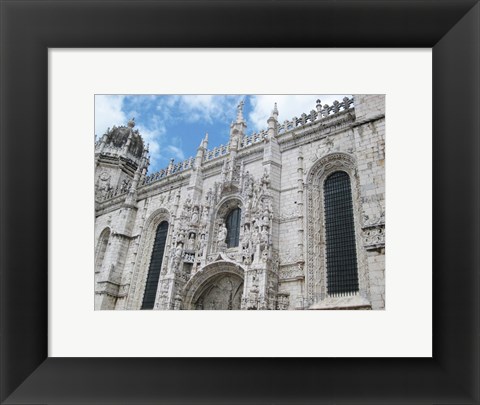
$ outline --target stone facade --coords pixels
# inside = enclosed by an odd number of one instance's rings
[[[168,227],[153,309],[280,309],[385,309],[385,97],[381,95],[355,95],[329,106],[318,103],[308,114],[280,123],[276,104],[264,130],[247,136],[241,103],[231,126],[229,144],[208,149],[208,134],[200,142],[196,157],[179,163],[172,160],[167,168],[148,175],[148,151],[132,120],[125,126],[111,128],[95,145],[96,178],[95,231],[95,309],[141,309],[151,265],[152,253],[159,224],[167,222]],[[328,284],[323,185],[327,176],[338,171],[346,172],[350,180],[356,254],[358,288],[354,293],[330,294]],[[228,215],[238,207],[241,213],[237,246],[227,247],[225,225]]]

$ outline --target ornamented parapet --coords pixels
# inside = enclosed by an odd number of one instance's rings
[[[260,142],[268,138],[268,134],[266,130],[263,130],[259,133],[253,133],[252,135],[246,136],[243,138],[240,144],[240,147],[244,148],[249,146]]]
[[[227,155],[230,151],[230,146],[228,145],[221,145],[219,146],[214,148],[214,149],[207,151],[204,157],[204,161],[208,161]]]
[[[309,114],[303,113],[299,118],[293,117],[291,121],[286,120],[283,124],[279,125],[277,129],[279,134],[285,133],[297,127],[322,120],[338,113],[342,111],[348,110],[353,104],[353,98],[345,97],[342,102],[334,101],[332,105],[325,104],[322,108],[321,101],[317,99],[316,110],[311,110]]]
[[[173,174],[176,174],[192,168],[195,161],[193,157],[189,158],[174,165],[173,160],[172,160],[168,167],[160,170],[150,175],[146,176],[141,184],[144,185],[150,184],[162,179]]]
[[[353,98],[345,97],[342,102],[334,101],[332,105],[330,106],[326,104],[322,106],[320,100],[317,99],[316,110],[311,110],[309,114],[304,113],[299,117],[294,117],[290,120],[285,120],[283,124],[277,124],[277,134],[284,134],[300,126],[303,126],[310,123],[318,122],[324,119],[332,116],[342,111],[349,110],[353,104]],[[243,138],[240,144],[240,148],[245,148],[260,142],[268,138],[268,134],[266,130],[263,130],[258,133],[254,133]]]

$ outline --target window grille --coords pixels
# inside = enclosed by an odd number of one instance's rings
[[[350,179],[347,173],[339,171],[330,175],[326,180],[324,184],[324,195],[326,239],[327,277],[327,290],[329,295],[336,296],[351,295],[359,290],[356,250],[355,233],[352,199]]]
[[[229,213],[226,220],[227,236],[226,240],[228,248],[238,246],[239,244],[240,222],[241,212],[240,208],[236,208]]]
[[[168,229],[168,222],[164,221],[163,220],[157,228],[155,240],[151,257],[148,275],[141,309],[153,309],[161,270]]]

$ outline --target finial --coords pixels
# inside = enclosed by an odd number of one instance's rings
[[[127,125],[129,126],[127,127],[133,128],[135,125],[135,119],[134,117],[130,120],[129,120]]]
[[[274,106],[274,108],[272,112],[272,116],[276,119],[278,118],[278,114],[279,114],[277,107],[277,103],[275,101]]]
[[[242,122],[244,121],[243,112],[244,101],[242,100],[241,100],[237,107],[237,122]]]

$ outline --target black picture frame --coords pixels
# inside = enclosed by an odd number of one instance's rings
[[[0,236],[1,246],[1,401],[6,404],[45,403],[202,403],[217,404],[404,403],[479,403],[479,296],[479,190],[480,6],[476,0],[402,1],[342,1],[118,1],[15,1],[1,0],[1,22],[1,143]],[[433,358],[327,358],[235,358],[47,358],[48,327],[48,48],[74,48],[225,47],[427,47],[433,50]],[[410,114],[420,113],[426,100],[417,100],[412,96],[412,105],[405,106],[405,120]],[[422,244],[422,237],[412,224],[411,244]],[[261,345],[261,334],[255,334],[245,339]],[[405,157],[405,164],[416,164]]]

